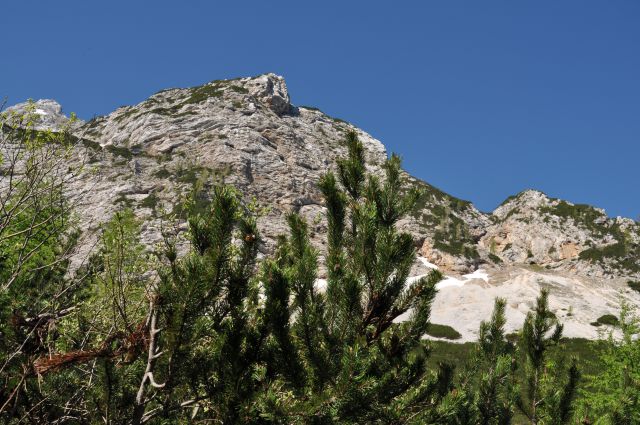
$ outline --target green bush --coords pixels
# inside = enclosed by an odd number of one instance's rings
[[[155,177],[164,179],[170,177],[171,175],[171,174],[165,167],[162,168],[154,173],[154,175]]]
[[[636,291],[640,292],[640,281],[635,281],[629,280],[627,283],[630,288]]]
[[[603,213],[597,210],[592,206],[584,204],[576,204],[572,205],[564,201],[560,201],[557,205],[549,207],[540,207],[540,213],[548,213],[564,219],[571,218],[577,223],[590,230],[600,234],[607,232],[607,229],[600,224],[597,224],[597,220],[603,217]]]
[[[211,97],[221,97],[223,94],[220,88],[219,84],[213,84],[211,85],[205,85],[197,87],[191,89],[191,94],[189,98],[183,104],[192,104],[199,103]]]
[[[608,260],[618,267],[634,272],[640,272],[640,265],[637,260],[640,250],[636,247],[631,246],[624,242],[619,242],[614,244],[608,245],[600,248],[596,247],[590,248],[580,252],[579,257],[581,259],[599,263],[603,263]]]
[[[498,256],[492,253],[491,252],[488,256],[490,260],[497,264],[499,264],[503,262],[501,258]]]
[[[155,210],[158,202],[158,198],[155,193],[152,193],[144,199],[140,204],[141,207],[148,208]]]
[[[128,160],[132,159],[133,155],[132,151],[126,147],[111,145],[107,145],[105,148],[106,150],[114,155],[119,156],[123,158]]]
[[[601,324],[602,325],[607,325],[616,326],[620,323],[619,322],[618,318],[614,315],[610,314],[605,314],[597,319],[597,323]]]
[[[238,93],[243,94],[248,94],[249,92],[249,90],[243,87],[234,85],[232,85],[231,84],[230,89]]]
[[[437,324],[431,323],[428,328],[426,332],[429,335],[436,338],[442,338],[451,340],[455,340],[460,339],[462,335],[453,328],[447,325]]]

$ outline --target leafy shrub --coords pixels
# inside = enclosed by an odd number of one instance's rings
[[[578,204],[572,205],[564,201],[560,201],[557,205],[549,207],[542,207],[538,210],[542,213],[548,213],[565,219],[572,218],[575,222],[592,231],[598,233],[606,232],[606,228],[599,224],[597,224],[597,220],[603,218],[603,213],[591,206],[586,204]]]
[[[455,340],[459,339],[463,336],[453,328],[447,325],[437,324],[431,323],[428,328],[426,332],[429,335],[436,338],[442,338],[451,340]]]
[[[497,264],[499,264],[503,262],[501,258],[498,256],[492,253],[491,252],[488,256],[490,260]]]
[[[191,94],[189,98],[183,104],[193,104],[202,102],[211,97],[221,97],[223,94],[218,84],[214,84],[210,85],[205,85],[197,87],[191,89]]]
[[[619,242],[614,244],[608,245],[600,248],[596,247],[590,248],[580,252],[579,257],[581,259],[599,263],[604,263],[608,258],[617,266],[628,270],[632,272],[636,272],[640,271],[640,266],[637,260],[639,253],[637,247],[635,250],[630,246],[623,242]]]
[[[607,325],[616,326],[620,323],[619,322],[618,318],[614,315],[610,314],[605,314],[597,319],[597,323],[601,324],[602,325]]]
[[[106,150],[114,155],[119,156],[123,158],[128,160],[132,159],[133,155],[132,151],[126,147],[111,145],[107,145],[105,148]]]
[[[638,292],[640,292],[640,281],[635,281],[629,280],[627,283],[630,288]]]
[[[140,204],[141,207],[148,208],[155,210],[156,207],[158,202],[158,198],[155,193],[152,193],[144,199]]]
[[[231,84],[230,89],[238,93],[243,94],[248,94],[249,92],[249,90],[241,86],[233,85],[232,86]]]
[[[98,143],[94,141],[87,139],[84,138],[80,140],[83,145],[88,149],[97,150],[101,150],[101,145]]]
[[[158,178],[167,178],[172,175],[171,174],[165,167],[162,168],[154,173],[154,176]]]

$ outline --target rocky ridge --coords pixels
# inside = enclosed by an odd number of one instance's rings
[[[85,255],[94,245],[99,225],[123,205],[132,208],[143,221],[143,241],[151,246],[161,241],[161,230],[169,217],[177,218],[181,229],[186,228],[179,202],[197,185],[207,186],[223,181],[239,188],[249,202],[266,207],[258,222],[265,244],[260,248],[263,255],[272,251],[276,235],[286,232],[285,213],[296,210],[309,220],[313,241],[322,253],[326,226],[323,207],[316,181],[347,152],[342,142],[347,131],[356,131],[365,146],[367,164],[371,172],[378,173],[387,153],[383,144],[362,130],[311,107],[295,106],[291,101],[284,79],[272,73],[256,77],[214,81],[198,87],[162,90],[137,105],[122,107],[108,115],[75,125],[72,129],[79,140],[77,157],[85,163],[83,176],[75,181],[71,192],[86,192],[78,206],[81,227],[88,231],[82,243]],[[640,225],[629,218],[609,218],[601,209],[550,198],[540,192],[528,190],[508,199],[490,214],[480,212],[470,203],[451,196],[406,173],[407,186],[421,186],[425,192],[412,213],[400,224],[416,237],[418,250],[423,259],[454,277],[481,268],[488,272],[489,281],[469,279],[464,284],[484,288],[482,294],[505,292],[512,287],[513,297],[520,299],[517,309],[533,300],[527,291],[519,293],[517,288],[540,288],[541,282],[550,281],[575,282],[575,293],[563,286],[564,300],[571,300],[584,285],[621,291],[633,300],[636,294],[624,286],[627,280],[640,280]],[[68,122],[55,101],[45,100],[34,103],[38,128],[56,130]],[[462,305],[472,291],[461,292],[456,285],[441,290],[439,300],[455,297]],[[483,301],[471,310],[482,320],[490,297],[475,297]],[[441,315],[436,307],[434,317],[457,328],[460,317]],[[576,327],[578,335],[594,336],[584,330],[584,320]],[[418,261],[415,267],[416,274],[424,273],[428,268]],[[22,104],[9,109],[20,112],[27,107]],[[583,305],[596,305],[585,298]],[[567,308],[567,301],[557,308]]]
[[[631,219],[619,217],[609,219],[604,210],[583,204],[575,204],[562,200],[550,198],[541,192],[533,190],[527,190],[507,200],[491,214],[492,222],[478,244],[483,250],[488,251],[495,258],[510,264],[533,264],[551,269],[558,269],[595,277],[612,278],[618,275],[638,276],[640,272],[640,226]]]

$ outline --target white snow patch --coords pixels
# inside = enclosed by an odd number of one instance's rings
[[[465,282],[464,280],[461,280],[454,277],[448,276],[447,276],[442,280],[436,284],[436,289],[440,290],[441,289],[449,287],[459,287],[464,286]]]
[[[462,276],[462,279],[450,276],[445,276],[445,278],[436,284],[436,289],[441,289],[449,287],[460,287],[464,286],[467,282],[475,279],[479,279],[483,280],[488,283],[489,281],[489,276],[486,272],[481,269],[476,269],[473,273],[467,274]]]
[[[463,276],[466,280],[477,279],[481,279],[488,283],[489,281],[489,275],[485,271],[481,269],[477,269],[472,273],[464,275]]]
[[[436,264],[430,263],[425,257],[417,256],[418,259],[425,267],[433,269],[438,269],[438,266],[434,265]]]

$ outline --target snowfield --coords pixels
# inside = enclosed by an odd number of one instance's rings
[[[549,306],[564,326],[564,337],[596,339],[605,338],[612,329],[608,326],[594,326],[590,324],[606,313],[618,315],[622,299],[633,305],[640,305],[640,294],[628,288],[624,282],[612,280],[605,283],[597,280],[548,270],[534,269],[524,265],[495,269],[478,269],[471,273],[460,276],[448,275],[435,285],[438,291],[432,306],[431,323],[451,326],[463,336],[454,342],[462,342],[477,341],[480,322],[490,318],[496,297],[506,298],[506,334],[517,332],[523,324],[527,314],[534,306],[537,298],[543,288],[549,289]],[[437,269],[437,266],[431,263],[424,257],[417,257],[418,263],[428,269]],[[327,283],[326,279],[316,279],[316,288],[324,293]],[[408,320],[413,312],[409,311],[393,320],[398,323]],[[408,285],[428,275],[427,272],[408,278]]]

